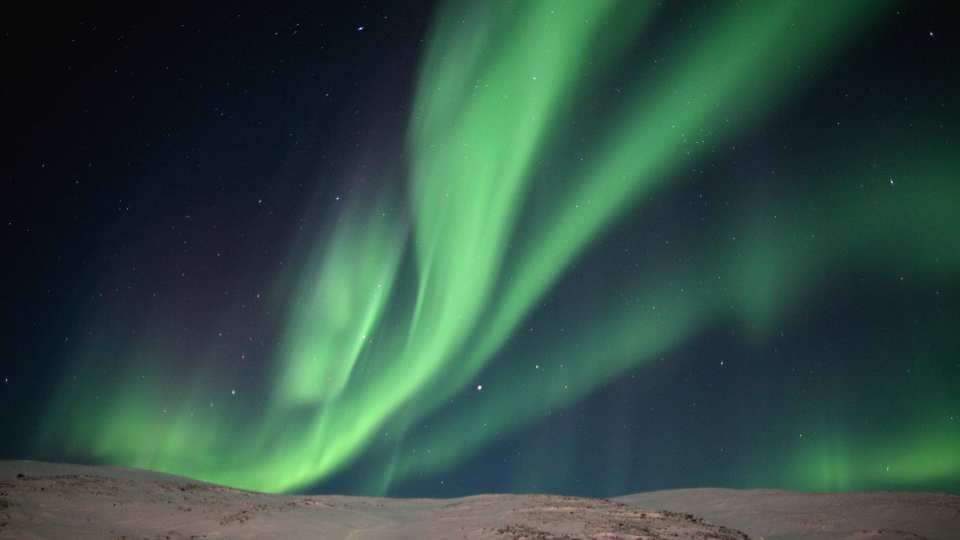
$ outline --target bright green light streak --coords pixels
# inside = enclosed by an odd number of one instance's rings
[[[285,340],[286,371],[281,378],[278,395],[294,403],[328,402],[342,392],[365,345],[373,336],[376,323],[390,294],[404,244],[404,229],[396,220],[387,217],[384,211],[375,212],[372,218],[357,210],[347,212],[329,243],[314,254],[314,260],[310,261],[300,289],[295,296],[289,334]]]
[[[674,67],[650,86],[638,87],[620,115],[598,140],[586,142],[584,164],[537,203],[546,213],[533,224],[520,219],[534,184],[552,182],[540,173],[539,163],[555,157],[557,135],[574,116],[587,79],[604,71],[652,14],[648,3],[529,1],[513,5],[453,3],[437,20],[425,56],[409,133],[412,260],[416,273],[411,306],[390,306],[407,241],[404,225],[378,208],[348,214],[306,264],[279,355],[282,360],[274,392],[263,409],[236,416],[205,404],[198,392],[186,392],[183,403],[158,417],[166,396],[131,382],[105,398],[111,406],[91,404],[88,396],[69,397],[51,411],[51,425],[71,424],[63,436],[78,452],[123,464],[141,466],[253,489],[275,491],[299,488],[341,470],[399,417],[410,423],[431,413],[487,366],[521,322],[578,256],[623,214],[712,145],[748,126],[818,67],[876,9],[877,3],[834,2],[811,10],[805,2],[759,2],[723,8],[682,51]],[[778,246],[797,232],[788,227],[760,239],[749,257],[738,260],[704,246],[704,269],[673,269],[676,279],[666,284],[654,274],[636,290],[637,305],[610,303],[603,318],[577,335],[578,348],[557,352],[571,369],[547,388],[505,366],[501,389],[436,431],[434,458],[392,458],[391,476],[449,466],[497,436],[494,430],[463,432],[462,427],[493,416],[504,431],[535,419],[548,407],[566,405],[624,370],[678,343],[733,301],[746,306],[760,328],[787,302],[800,297],[811,270],[838,257],[833,247],[814,246],[800,265]],[[758,283],[720,296],[695,285],[717,270]],[[65,412],[80,402],[80,411],[71,421]],[[786,291],[773,291],[782,270]],[[536,399],[517,396],[533,387]],[[838,219],[825,230],[843,231]]]
[[[782,312],[817,286],[831,268],[843,266],[860,271],[908,266],[920,274],[946,280],[960,270],[960,256],[951,247],[951,231],[960,229],[960,215],[954,210],[960,191],[952,173],[960,163],[943,162],[944,149],[932,149],[927,158],[916,161],[929,164],[919,173],[911,163],[897,172],[903,186],[866,193],[857,186],[867,183],[883,186],[886,179],[873,174],[851,182],[850,176],[838,175],[835,184],[852,186],[790,198],[790,206],[822,208],[819,222],[790,219],[791,207],[773,205],[765,209],[765,215],[722,226],[731,245],[715,246],[709,230],[684,251],[695,254],[686,264],[656,264],[633,280],[637,285],[623,294],[587,311],[601,315],[577,332],[578,319],[557,324],[572,330],[539,349],[538,357],[498,363],[495,370],[485,373],[485,391],[462,411],[443,416],[417,445],[432,449],[430,455],[412,456],[404,462],[401,477],[450,468],[477,452],[500,435],[568,405],[625,371],[660,356],[704,327],[735,315],[748,330],[769,330]],[[800,449],[795,462],[783,466],[796,475],[780,479],[782,487],[822,490],[909,487],[928,481],[943,484],[960,473],[956,441],[960,440],[960,424],[944,424],[945,413],[955,406],[948,389],[936,396],[932,390],[948,378],[943,373],[920,382],[917,390],[940,409],[921,405],[920,420],[935,427],[916,429],[892,439],[872,437],[870,444],[849,442],[840,428],[830,429],[825,441],[811,451]],[[950,331],[940,329],[921,340],[931,344]]]

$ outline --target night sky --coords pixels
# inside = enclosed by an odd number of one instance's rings
[[[37,5],[0,23],[5,72],[0,90],[7,141],[2,170],[3,277],[0,458],[131,465],[261,491],[446,497],[485,492],[544,492],[596,496],[690,486],[767,487],[813,491],[880,489],[960,490],[960,139],[958,41],[948,3],[861,1],[649,2],[561,1],[465,2],[272,2],[221,8],[200,3],[150,12],[130,4],[57,8]]]

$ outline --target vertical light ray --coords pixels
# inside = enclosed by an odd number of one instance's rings
[[[623,282],[616,296],[584,299],[594,311],[567,317],[565,335],[545,334],[534,353],[552,361],[550,374],[530,371],[531,353],[510,350],[510,339],[580,259],[631,210],[642,214],[646,197],[684,181],[682,170],[759,122],[834,59],[886,4],[874,2],[747,2],[706,9],[684,38],[669,67],[651,74],[625,60],[656,14],[652,2],[530,0],[516,3],[451,2],[437,17],[426,47],[407,134],[408,188],[402,197],[386,193],[348,208],[305,256],[288,312],[288,323],[271,360],[276,371],[267,396],[230,410],[206,396],[198,374],[149,373],[152,383],[131,369],[114,385],[64,393],[51,406],[41,443],[79,456],[176,473],[245,488],[273,491],[303,488],[340,472],[369,450],[385,456],[366,489],[386,491],[393,482],[454,466],[501,436],[585,397],[602,385],[691,338],[708,325],[734,316],[762,340],[786,309],[803,301],[829,268],[912,264],[913,271],[933,279],[954,279],[960,268],[960,250],[951,249],[958,228],[956,162],[943,147],[895,161],[902,177],[913,179],[897,192],[869,199],[838,179],[828,187],[798,188],[790,199],[769,201],[758,211],[692,234],[686,260],[650,260]],[[956,476],[960,463],[949,457],[958,437],[935,421],[928,405],[918,406],[930,430],[906,433],[910,442],[887,444],[876,460],[853,460],[864,447],[843,437],[840,426],[786,463],[779,477],[786,486],[838,489]],[[581,163],[560,169],[547,164],[571,163],[568,133],[590,114],[580,110],[586,95],[618,69],[637,82],[605,123],[594,138],[580,142]],[[81,350],[78,365],[124,356],[136,367],[163,365],[163,360],[137,356],[138,345],[117,345],[111,350]],[[407,432],[385,441],[385,432],[427,420],[433,427],[409,443],[431,448],[431,453],[405,453]],[[482,372],[488,379],[484,390],[467,404],[449,405]],[[790,210],[811,203],[825,209],[816,220]],[[735,247],[715,243],[717,230],[739,239]]]

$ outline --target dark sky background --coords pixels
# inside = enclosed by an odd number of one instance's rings
[[[397,424],[404,443],[366,443],[344,466],[296,488],[311,491],[447,496],[484,492],[531,491],[603,496],[654,489],[709,485],[827,490],[886,488],[960,490],[960,341],[957,336],[958,225],[956,38],[948,3],[886,4],[875,25],[853,38],[823,67],[790,83],[799,86],[749,126],[712,144],[711,150],[668,173],[670,180],[611,223],[569,266],[473,382],[507,379],[500,370],[521,356],[548,368],[558,352],[581,346],[575,333],[605,319],[606,300],[655,279],[706,269],[750,216],[781,211],[803,230],[831,238],[808,249],[780,242],[787,252],[818,261],[790,291],[772,290],[782,305],[767,327],[731,301],[728,315],[712,317],[665,349],[641,358],[612,377],[594,380],[580,398],[546,407],[534,419],[505,425],[450,463],[411,460],[406,472],[384,480],[384,470],[425,449],[437,426],[469,417],[478,384],[463,384],[444,405]],[[167,374],[163,388],[200,363],[204,378],[182,383],[215,395],[257,396],[229,420],[234,428],[250,410],[267,407],[299,270],[311,262],[304,246],[325,235],[378,189],[404,191],[411,157],[406,139],[435,3],[406,2],[271,2],[222,8],[199,3],[150,11],[128,4],[57,8],[35,6],[0,23],[5,72],[0,90],[7,141],[2,170],[3,334],[7,352],[0,361],[1,457],[139,464],[70,436],[71,416],[86,400],[64,401],[66,387],[99,401],[99,389],[129,378],[116,372],[136,349],[137,363]],[[702,3],[662,6],[612,75],[580,103],[578,120],[555,129],[556,147],[595,137],[616,105],[622,84],[651,48],[670,61],[677,28],[707,28]],[[536,163],[544,174],[566,167],[561,150]],[[537,210],[542,188],[534,188],[519,227]],[[243,429],[230,429],[230,446],[250,444]],[[752,277],[739,275],[733,288],[754,291]],[[510,243],[509,260],[523,260],[522,243]],[[861,189],[866,208],[842,202]],[[915,218],[899,228],[883,215]],[[514,397],[493,408],[510,416]],[[414,268],[407,252],[398,281]],[[698,280],[703,291],[727,286]],[[464,431],[483,429],[466,421]]]
[[[50,15],[37,9],[7,21],[2,33],[10,72],[2,89],[7,129],[13,143],[5,160],[3,208],[7,254],[4,323],[12,352],[3,365],[7,385],[2,396],[13,436],[3,438],[3,455],[11,457],[29,454],[29,435],[71,352],[70,335],[80,333],[106,305],[129,321],[154,313],[170,314],[184,343],[204,333],[211,317],[236,303],[227,290],[266,291],[297,231],[324,216],[302,216],[307,197],[321,198],[329,208],[364,180],[363,169],[388,145],[397,148],[409,108],[418,56],[429,19],[430,2],[333,4],[305,2],[281,5],[193,6],[144,12],[142,7],[106,4]],[[239,332],[268,336],[276,323],[268,313],[240,312]]]

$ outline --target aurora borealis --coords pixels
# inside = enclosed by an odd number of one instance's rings
[[[36,276],[26,264],[7,283],[31,283],[9,305],[26,304],[27,293],[46,290],[44,323],[15,334],[17,356],[3,386],[5,408],[23,403],[7,454],[147,468],[253,490],[444,496],[485,491],[544,491],[605,496],[658,488],[705,485],[813,490],[960,489],[960,340],[956,337],[960,223],[955,70],[949,69],[949,38],[926,26],[938,19],[934,6],[880,2],[748,2],[685,6],[638,2],[529,0],[497,3],[450,1],[397,13],[368,6],[333,15],[291,5],[297,16],[269,14],[253,18],[272,28],[245,50],[240,14],[209,13],[194,20],[195,37],[174,58],[217,50],[202,66],[174,68],[186,89],[162,90],[169,69],[147,69],[111,83],[90,66],[82,106],[97,109],[99,84],[137,95],[138,116],[105,113],[102,124],[124,134],[54,143],[84,149],[33,160],[44,147],[32,143],[11,177],[20,185],[104,186],[81,200],[72,224],[54,218],[42,242],[44,205],[11,212],[7,228],[23,261],[94,261]],[[14,202],[43,200],[42,190],[23,189]],[[72,112],[45,121],[69,124]],[[289,44],[261,46],[282,34]],[[155,51],[146,37],[134,50]]]

